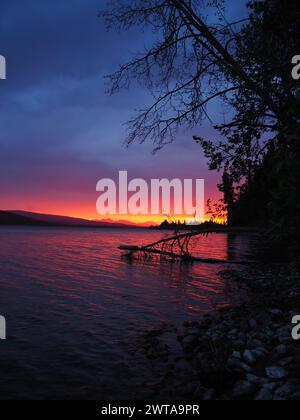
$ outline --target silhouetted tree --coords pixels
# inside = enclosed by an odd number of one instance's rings
[[[269,90],[257,82],[257,78],[249,66],[244,66],[237,54],[241,44],[241,28],[245,20],[229,23],[225,18],[224,1],[212,0],[208,1],[196,0],[185,1],[181,0],[111,0],[109,9],[102,13],[106,20],[108,28],[127,29],[138,26],[151,28],[155,40],[153,46],[124,65],[110,77],[110,93],[115,93],[121,89],[129,87],[132,81],[136,81],[146,86],[154,96],[154,103],[145,109],[129,122],[130,133],[127,142],[129,144],[136,140],[142,142],[151,139],[157,149],[174,140],[175,131],[182,125],[191,127],[198,126],[204,118],[209,118],[206,105],[220,97],[226,103],[231,103],[237,91],[246,98],[254,98],[262,112],[259,119],[259,124],[264,127],[274,126],[279,108]],[[244,127],[252,126],[253,122],[248,113],[244,115],[240,112],[237,117]],[[215,18],[209,21],[206,17],[208,8]]]
[[[257,168],[264,159],[271,143],[277,143],[279,133],[289,127],[291,132],[298,126],[300,84],[293,81],[291,73],[291,58],[300,51],[300,7],[298,1],[266,0],[264,1],[253,1],[249,3],[250,12],[249,21],[241,28],[236,45],[235,56],[244,69],[246,73],[250,75],[260,91],[266,92],[277,112],[272,113],[256,93],[248,90],[242,85],[226,100],[231,109],[235,109],[235,116],[227,123],[216,126],[222,135],[222,139],[218,142],[208,140],[201,137],[195,137],[196,141],[200,143],[204,150],[206,156],[209,160],[211,169],[218,169],[227,168],[236,183],[243,182],[250,183]],[[226,77],[231,78],[230,73]]]
[[[241,90],[230,98],[230,105],[238,112],[230,124],[218,127],[224,139],[217,143],[200,138],[195,138],[202,146],[209,160],[211,169],[221,169],[226,168],[235,184],[237,192],[233,206],[229,207],[229,219],[232,224],[260,225],[269,228],[269,238],[279,249],[280,255],[299,255],[300,231],[300,195],[298,191],[300,148],[299,116],[300,112],[300,85],[291,78],[291,59],[300,49],[300,7],[297,1],[266,0],[250,3],[251,13],[249,23],[242,28],[236,54],[240,62],[251,69],[262,89],[268,89],[278,111],[273,124],[266,131],[266,124],[261,125],[261,117],[265,111],[255,97],[246,97]],[[243,124],[246,118],[252,122],[247,125]]]
[[[127,29],[138,26],[152,31],[153,45],[143,53],[135,57],[110,77],[110,93],[115,93],[123,88],[129,88],[133,80],[147,87],[154,97],[153,104],[139,112],[129,123],[128,145],[135,141],[143,142],[149,139],[153,142],[156,150],[173,141],[179,126],[198,127],[204,119],[210,119],[206,105],[217,100],[223,103],[227,111],[223,121],[213,126],[221,135],[221,141],[210,140],[198,135],[195,139],[202,147],[212,170],[222,170],[224,175],[221,187],[225,196],[222,204],[229,212],[229,223],[236,223],[241,220],[249,224],[254,223],[254,216],[275,230],[280,226],[285,226],[288,213],[289,226],[281,237],[292,235],[292,227],[298,221],[294,212],[287,212],[282,200],[286,199],[291,206],[299,207],[299,194],[290,200],[285,189],[294,190],[297,185],[294,175],[296,171],[294,165],[298,156],[299,138],[297,130],[300,112],[299,99],[300,85],[291,78],[291,58],[300,52],[300,22],[299,4],[298,0],[269,0],[249,2],[249,17],[238,22],[227,22],[223,0],[111,0],[109,9],[102,13],[106,20],[108,28]],[[265,169],[270,167],[270,162],[275,165],[268,177]],[[263,175],[264,179],[259,179],[258,174]],[[284,176],[286,181],[279,181]],[[246,210],[248,201],[248,215]]]

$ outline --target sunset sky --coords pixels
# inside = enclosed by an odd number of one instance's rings
[[[211,136],[213,132],[208,125],[197,128],[191,132],[180,132],[175,143],[153,156],[151,144],[135,145],[128,149],[122,147],[126,132],[124,124],[133,114],[134,110],[143,107],[150,99],[145,90],[139,86],[112,97],[106,96],[104,77],[130,58],[130,54],[141,50],[151,39],[135,30],[121,35],[106,32],[103,23],[96,15],[105,4],[104,0],[71,0],[65,1],[51,0],[12,0],[1,4],[0,19],[0,53],[7,59],[7,81],[0,81],[0,209],[13,210],[23,210],[95,219],[100,218],[96,211],[96,182],[102,178],[117,178],[119,170],[128,170],[130,178],[204,178],[206,182],[206,198],[218,199],[219,195],[216,186],[219,181],[219,174],[208,172],[201,150],[192,140],[192,134]],[[244,12],[246,0],[231,0],[229,19],[239,18]],[[209,111],[216,120],[222,111],[216,106]],[[154,220],[150,217],[142,217],[139,221]],[[137,220],[128,216],[122,219]]]

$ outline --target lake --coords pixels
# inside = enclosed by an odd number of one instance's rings
[[[133,342],[145,331],[165,323],[180,324],[186,319],[194,319],[217,308],[237,303],[239,296],[233,293],[217,274],[227,265],[210,265],[202,264],[184,265],[177,263],[141,260],[129,262],[116,247],[122,244],[145,245],[173,233],[171,232],[129,229],[100,229],[0,227],[0,314],[7,318],[7,341],[0,341],[0,399],[10,398],[19,399],[107,399],[138,398],[143,380],[147,378],[147,371],[135,361],[131,351]],[[247,237],[214,234],[206,238],[199,238],[193,246],[196,253],[204,257],[226,259],[247,258],[249,253]]]

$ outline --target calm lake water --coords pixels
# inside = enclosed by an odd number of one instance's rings
[[[162,238],[171,233],[143,230],[85,229],[2,227],[0,231],[0,314],[5,316],[7,321],[7,341],[0,341],[0,398],[92,399],[137,398],[146,372],[134,362],[130,352],[133,341],[145,331],[164,323],[179,324],[186,319],[197,319],[201,313],[212,311],[218,307],[235,303],[239,296],[233,296],[217,274],[225,265],[194,264],[189,266],[155,261],[143,261],[127,262],[117,248],[120,244],[142,245]],[[221,234],[199,239],[194,245],[195,251],[205,257],[227,259],[246,258],[249,251],[245,238]]]

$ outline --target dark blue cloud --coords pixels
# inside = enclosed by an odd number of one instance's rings
[[[60,182],[60,190],[69,189],[72,178],[78,184],[78,174],[90,182],[92,190],[97,179],[97,167],[99,171],[98,177],[113,176],[120,169],[129,169],[137,176],[194,176],[207,177],[210,183],[216,183],[216,177],[207,174],[205,162],[198,147],[191,141],[191,133],[179,133],[177,143],[155,156],[151,157],[151,145],[134,146],[129,151],[121,147],[126,134],[123,123],[132,115],[134,109],[142,107],[149,98],[143,89],[136,88],[112,98],[105,94],[104,75],[110,73],[120,64],[128,60],[132,52],[142,50],[148,36],[133,30],[123,34],[107,33],[102,22],[97,16],[105,0],[2,0],[0,8],[0,51],[7,59],[7,81],[0,81],[0,207],[11,207],[4,193],[10,192],[9,197],[18,195],[21,179],[22,189],[26,188],[30,199],[30,192],[47,188],[52,190],[51,181]],[[239,16],[243,13],[245,2],[240,0],[231,1],[231,17]],[[80,184],[87,188],[87,181]],[[209,132],[209,127],[204,127],[205,132]]]

